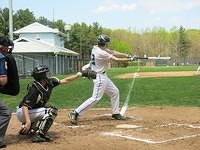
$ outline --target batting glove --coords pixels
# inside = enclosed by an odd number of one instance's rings
[[[136,60],[137,57],[132,55],[128,55],[127,58],[128,58],[132,61]]]

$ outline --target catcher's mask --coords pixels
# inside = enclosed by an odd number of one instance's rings
[[[103,35],[105,34],[101,35],[97,38],[98,47],[99,46],[104,46],[108,44],[111,44],[110,37],[107,35]]]
[[[32,74],[33,78],[37,81],[39,81],[47,79],[47,72],[49,72],[49,70],[47,66],[45,65],[40,65],[36,66],[33,70]]]
[[[12,53],[13,47],[14,49],[14,44],[12,40],[11,40],[7,37],[0,37],[0,45],[8,48],[8,53]]]

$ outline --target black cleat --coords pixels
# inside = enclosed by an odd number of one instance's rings
[[[69,116],[70,121],[73,125],[77,125],[78,115],[79,114],[75,111],[71,112],[70,112],[68,116]]]
[[[112,119],[119,120],[126,120],[126,118],[120,114],[113,114],[112,117]]]
[[[2,148],[6,148],[6,144],[2,143],[0,143],[0,150]]]
[[[50,142],[54,140],[54,139],[47,135],[41,135],[41,136]]]
[[[35,133],[32,137],[32,142],[49,142],[53,140],[50,140],[50,136],[48,139],[48,135],[46,138],[46,136],[39,133]]]

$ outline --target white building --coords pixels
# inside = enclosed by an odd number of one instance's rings
[[[13,52],[16,56],[19,73],[21,75],[30,75],[31,72],[35,65],[39,64],[43,64],[47,65],[50,69],[51,74],[61,74],[75,71],[77,70],[77,66],[75,61],[77,57],[79,54],[73,51],[66,48],[64,48],[64,40],[66,37],[66,35],[58,30],[59,29],[53,29],[49,27],[36,22],[35,22],[16,31],[13,33],[19,35],[19,39],[15,40],[14,42],[15,46]]]

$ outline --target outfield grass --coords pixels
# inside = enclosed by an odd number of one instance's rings
[[[194,76],[190,77],[170,77],[148,78],[137,78],[133,89],[131,93],[131,97],[129,105],[134,106],[187,106],[200,107],[200,96],[199,92],[200,88],[200,83],[199,85],[200,77],[198,76]],[[54,105],[60,108],[75,108],[91,96],[92,92],[93,84],[91,80],[84,79],[80,78],[68,84],[59,86],[55,88],[49,101],[47,105]],[[123,105],[128,93],[129,88],[132,81],[132,79],[120,79],[112,78],[116,75],[127,73],[131,73],[137,71],[138,67],[117,68],[109,69],[108,74],[120,90],[120,105]],[[12,96],[1,95],[1,101],[4,101],[14,112],[16,107],[27,92],[26,85],[32,81],[31,77],[26,79],[20,79],[21,90],[19,95],[14,97]],[[140,67],[140,72],[153,72],[176,71],[195,71],[197,68],[197,66],[183,66],[179,67]],[[95,107],[110,107],[110,100],[108,96],[104,96],[102,99]],[[61,79],[72,74],[66,75],[58,75],[57,77]]]

